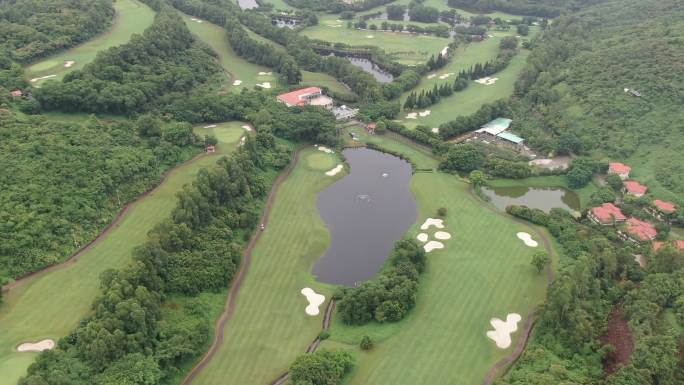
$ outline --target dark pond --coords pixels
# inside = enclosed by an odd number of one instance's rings
[[[252,9],[260,7],[256,1],[257,0],[238,0],[238,3],[241,9],[245,10],[246,9]]]
[[[351,61],[352,64],[362,69],[366,72],[371,74],[378,82],[387,83],[393,81],[393,75],[390,73],[382,69],[370,60],[362,58],[348,57],[347,59]]]
[[[392,249],[394,243],[402,237],[417,219],[417,210],[415,201],[409,187],[412,172],[410,164],[394,156],[369,149],[345,149],[343,153],[350,166],[350,174],[330,186],[319,194],[317,206],[321,216],[331,233],[331,245],[312,270],[320,282],[352,286],[374,277]]]
[[[564,208],[571,212],[578,211],[580,207],[579,197],[572,191],[560,187],[534,188],[518,186],[510,186],[508,187],[483,187],[483,191],[487,196],[491,198],[491,202],[498,208],[503,210],[510,205],[525,205],[532,208],[536,208],[548,212],[553,208]]]
[[[393,22],[397,22],[397,20],[390,20],[389,21],[387,12],[382,12],[377,14],[371,15],[367,15],[370,17],[361,17],[367,20],[371,19],[374,20],[386,20],[391,23]],[[403,21],[406,22],[410,21],[410,17],[409,14],[408,9],[406,9],[403,17]]]

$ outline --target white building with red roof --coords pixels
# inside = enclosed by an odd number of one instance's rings
[[[628,178],[631,171],[631,167],[622,163],[616,162],[613,162],[609,164],[608,174],[616,174],[623,180],[627,179]]]
[[[632,217],[632,218],[627,219],[625,229],[627,234],[623,234],[628,239],[635,242],[641,242],[650,241],[654,240],[657,234],[657,230],[655,228],[651,223],[637,219]]]
[[[296,106],[302,106],[309,105],[322,106],[330,110],[333,106],[333,99],[324,95],[321,88],[317,87],[307,87],[278,95],[277,99],[285,104],[289,107]]]
[[[626,216],[622,212],[619,207],[616,206],[612,203],[603,203],[601,206],[595,207],[588,212],[587,217],[593,221],[598,224],[605,225],[611,225],[624,222],[626,220]]]
[[[623,183],[624,187],[624,191],[629,194],[639,197],[643,196],[647,191],[648,190],[647,186],[645,186],[636,181],[630,180],[628,181],[624,181]]]

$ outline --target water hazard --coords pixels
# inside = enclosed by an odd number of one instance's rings
[[[415,201],[409,187],[412,171],[409,163],[394,156],[369,149],[345,149],[343,153],[350,166],[350,174],[336,182],[320,193],[317,203],[317,207],[331,234],[332,240],[329,248],[314,267],[314,273],[320,282],[353,286],[374,277],[392,249],[394,243],[402,237],[417,219],[417,210]]]
[[[370,60],[362,58],[348,57],[352,64],[360,68],[366,72],[372,75],[378,82],[385,83],[391,82],[393,79],[393,75],[387,71],[384,70]]]
[[[578,196],[574,192],[564,188],[558,187],[535,188],[520,186],[509,186],[507,187],[483,187],[482,191],[490,198],[492,203],[498,208],[503,210],[510,205],[523,205],[548,212],[553,208],[562,208],[572,212],[580,210],[580,201]]]

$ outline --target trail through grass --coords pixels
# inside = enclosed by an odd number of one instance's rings
[[[19,353],[14,350],[20,343],[48,338],[56,341],[74,329],[80,320],[89,313],[92,302],[99,292],[99,276],[105,269],[122,267],[129,263],[133,248],[146,241],[148,231],[168,216],[176,203],[176,194],[184,185],[193,181],[199,169],[213,166],[220,155],[232,152],[244,131],[239,122],[230,122],[211,128],[198,128],[197,133],[201,135],[212,133],[220,140],[216,155],[208,155],[174,169],[160,187],[147,196],[132,204],[121,220],[91,248],[81,255],[77,261],[50,272],[33,277],[3,295],[3,302],[0,306],[0,385],[15,385],[20,376],[24,375],[28,366],[33,362],[37,353]]]
[[[66,73],[76,69],[80,69],[93,60],[98,52],[123,44],[128,42],[133,34],[141,34],[153,21],[155,13],[152,9],[136,0],[117,0],[114,4],[116,14],[110,30],[78,46],[30,65],[25,70],[26,76],[30,79],[51,75],[58,75],[50,79],[61,80]],[[68,61],[75,62],[68,67],[65,66]],[[40,84],[41,80],[32,83]]]

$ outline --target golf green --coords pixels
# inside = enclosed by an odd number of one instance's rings
[[[176,193],[186,184],[192,182],[200,169],[212,166],[220,156],[231,152],[244,132],[240,122],[231,122],[212,127],[196,129],[199,135],[213,133],[219,140],[216,154],[199,157],[172,170],[161,185],[146,196],[134,202],[112,228],[75,260],[64,264],[53,270],[30,277],[3,295],[3,302],[0,306],[0,371],[0,385],[15,385],[38,353],[18,353],[15,349],[19,344],[49,338],[56,341],[73,330],[90,311],[93,300],[99,292],[99,276],[104,270],[122,268],[130,261],[132,250],[146,240],[148,231],[168,216],[177,203]]]
[[[78,46],[30,65],[25,70],[26,76],[30,79],[36,79],[41,77],[55,75],[49,79],[59,80],[68,72],[76,69],[80,69],[93,60],[98,52],[128,42],[133,34],[141,34],[153,21],[155,13],[152,9],[136,0],[118,0],[113,3],[116,13],[110,30]],[[35,84],[40,84],[41,80],[31,81]]]

